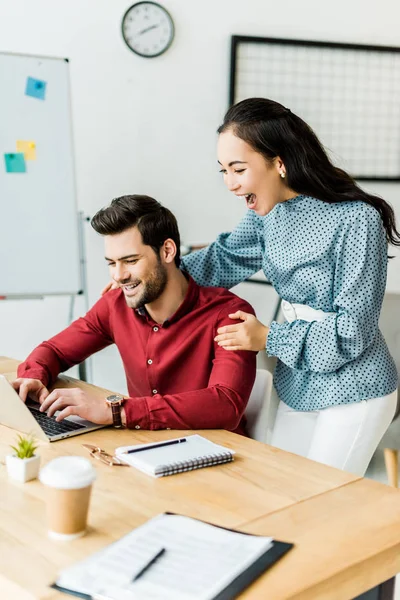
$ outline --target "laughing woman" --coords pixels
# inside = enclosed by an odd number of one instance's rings
[[[249,210],[234,232],[221,234],[209,247],[184,257],[183,266],[199,284],[230,288],[262,269],[283,301],[282,307],[286,322],[263,324],[251,315],[240,313],[229,316],[244,322],[218,330],[217,342],[228,351],[239,350],[265,351],[278,359],[274,380],[280,400],[272,440],[273,445],[358,475],[364,475],[372,455],[395,414],[397,394],[397,375],[395,365],[378,326],[378,322],[385,289],[389,243],[400,245],[399,233],[396,229],[393,210],[385,201],[362,190],[346,172],[333,166],[315,134],[305,122],[282,105],[267,99],[252,98],[241,102],[229,109],[219,130],[218,159],[225,183],[230,191],[244,199]]]

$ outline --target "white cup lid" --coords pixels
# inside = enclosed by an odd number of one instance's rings
[[[61,489],[77,489],[89,486],[96,478],[96,473],[90,461],[84,457],[74,456],[64,456],[52,460],[41,469],[39,476],[40,481],[45,485]]]

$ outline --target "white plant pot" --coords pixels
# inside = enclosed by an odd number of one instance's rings
[[[40,462],[40,455],[35,455],[28,459],[21,459],[14,455],[6,455],[6,466],[9,477],[23,483],[31,480],[37,478],[39,472]]]

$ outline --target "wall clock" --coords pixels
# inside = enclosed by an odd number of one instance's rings
[[[174,24],[172,18],[166,9],[157,3],[149,1],[143,1],[133,4],[125,13],[122,20],[122,33],[124,41],[131,50],[142,57],[151,58],[158,56],[165,52],[170,46],[174,37]]]

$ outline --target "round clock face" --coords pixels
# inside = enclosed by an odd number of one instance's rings
[[[141,56],[151,58],[159,55],[166,51],[172,43],[174,35],[174,25],[171,17],[166,9],[154,2],[143,1],[132,5],[126,12],[122,21],[122,32],[124,40],[131,50]]]

